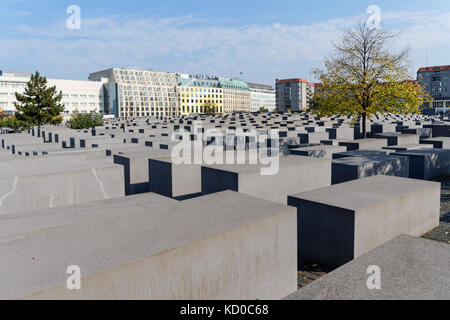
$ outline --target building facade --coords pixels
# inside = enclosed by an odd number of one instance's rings
[[[428,107],[429,106],[433,108],[427,111],[431,111],[434,113],[446,113],[450,111],[450,65],[445,66],[441,66],[420,68],[417,74],[417,80],[428,94],[434,98],[431,106],[429,102],[424,104]]]
[[[47,79],[48,87],[56,86],[56,90],[62,92],[62,98],[61,102],[65,107],[63,117],[68,118],[75,111],[82,113],[99,112],[104,108],[103,102],[104,98],[103,83],[101,82],[54,79]],[[24,92],[27,83],[30,79],[31,73],[11,71],[6,71],[2,70],[0,73],[0,109],[4,112],[14,114],[16,111],[14,104],[17,101],[15,97],[16,92],[21,94]]]
[[[276,107],[276,96],[274,88],[272,86],[252,83],[248,83],[249,88],[250,90],[251,112],[258,112],[262,108],[266,109],[270,112],[274,111]]]
[[[223,98],[223,113],[230,114],[236,112],[251,112],[250,97],[250,90],[247,83],[243,81],[239,80],[235,80],[222,78],[218,78],[220,88],[222,88]]]
[[[307,111],[310,107],[310,100],[313,96],[315,91],[316,84],[310,82],[304,79],[298,78],[293,79],[282,79],[276,81],[276,104],[278,112],[286,112],[290,111],[294,112],[303,111]]]
[[[222,88],[220,88],[218,79],[212,78],[202,78],[191,76],[184,74],[178,74],[178,82],[177,93],[181,115],[198,114],[212,112],[218,114],[223,114],[223,97]]]
[[[175,117],[180,116],[180,110],[178,102],[177,89],[177,74],[165,72],[157,72],[150,70],[145,70],[122,68],[113,68],[89,74],[89,80],[94,81],[100,81],[104,78],[107,78],[109,83],[106,86],[105,107],[105,112],[122,118],[151,116],[154,117]]]
[[[160,72],[131,68],[111,68],[89,74],[89,81],[48,79],[48,86],[55,86],[63,95],[62,102],[65,106],[64,117],[68,118],[75,111],[82,113],[93,112],[99,112],[104,115],[110,115],[121,118],[142,117],[170,118],[193,114],[215,113],[220,114],[238,112],[256,112],[263,108],[267,108],[271,113],[275,108],[275,91],[271,86],[256,84],[251,84],[251,89],[247,83],[241,80],[202,76],[193,76],[177,73]],[[0,110],[10,113],[15,113],[14,105],[16,92],[22,93],[31,75],[31,73],[0,71]]]

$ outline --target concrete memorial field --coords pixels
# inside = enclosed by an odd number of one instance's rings
[[[283,114],[244,113],[221,115],[194,115],[176,118],[133,118],[105,119],[103,126],[74,131],[63,125],[35,127],[18,134],[3,129],[0,138],[0,299],[211,299],[215,300],[316,299],[450,299],[450,277],[448,265],[450,245],[447,205],[444,193],[450,173],[450,118],[419,115],[378,115],[366,120],[367,137],[363,139],[361,123],[347,117],[319,117],[308,112]],[[305,264],[322,266],[332,272],[298,290]],[[372,290],[367,287],[368,267],[382,269],[382,290]],[[73,268],[81,270],[81,290],[70,290],[67,280]],[[438,236],[436,241],[422,239],[431,233]]]

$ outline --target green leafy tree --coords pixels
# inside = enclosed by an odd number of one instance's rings
[[[216,109],[210,102],[206,102],[205,106],[204,107],[205,112],[204,113],[208,115],[212,115],[216,114]]]
[[[29,128],[29,126],[26,122],[19,120],[14,116],[7,116],[0,119],[0,128],[8,128],[14,131],[22,131]]]
[[[358,119],[362,120],[362,132],[364,139],[366,136],[366,120],[375,114],[384,114],[391,113],[400,114],[421,113],[420,106],[431,99],[417,82],[410,80],[408,54],[410,50],[406,49],[399,53],[394,53],[390,50],[398,35],[386,30],[370,28],[367,24],[360,23],[356,29],[345,32],[339,44],[333,44],[335,50],[330,57],[324,60],[326,70],[316,70],[315,75],[324,84],[317,91],[311,102],[311,109],[320,116],[343,115],[352,117],[354,121]]]
[[[76,129],[85,129],[92,128],[98,126],[102,126],[103,124],[103,118],[101,114],[93,112],[84,114],[79,113],[75,111],[72,115],[71,119],[66,122],[66,124],[69,128]]]
[[[27,123],[31,126],[35,125],[39,126],[47,124],[60,124],[63,119],[61,114],[64,110],[64,105],[60,104],[62,97],[62,93],[56,91],[56,86],[48,87],[46,78],[40,76],[39,72],[36,72],[27,83],[25,90],[23,94],[16,93],[16,99],[19,103],[15,103],[16,113],[16,118]]]
[[[263,114],[264,113],[268,113],[269,111],[267,108],[263,107],[261,107],[258,112],[258,113]]]

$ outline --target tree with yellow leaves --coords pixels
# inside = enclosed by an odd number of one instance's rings
[[[331,56],[324,60],[326,70],[314,70],[316,76],[324,85],[317,90],[311,101],[311,109],[320,116],[328,116],[335,115],[352,117],[355,121],[359,118],[362,122],[362,130],[363,138],[366,138],[366,120],[375,114],[385,114],[389,113],[402,114],[420,113],[420,107],[424,102],[433,100],[416,81],[412,81],[409,71],[409,63],[408,59],[409,49],[405,49],[399,53],[391,53],[390,48],[393,43],[399,36],[387,30],[372,28],[361,22],[356,29],[345,32],[339,44],[333,44],[334,50]]]

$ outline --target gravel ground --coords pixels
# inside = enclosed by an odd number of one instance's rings
[[[450,245],[450,175],[448,175],[432,180],[441,183],[441,221],[440,226],[422,237],[435,241],[445,243]],[[304,263],[298,272],[298,288],[301,288],[313,282],[323,276],[332,271],[331,269],[312,263]]]
[[[441,183],[441,222],[439,227],[430,232],[423,236],[425,238],[436,241],[444,243],[450,244],[450,174],[445,176],[432,180]]]

